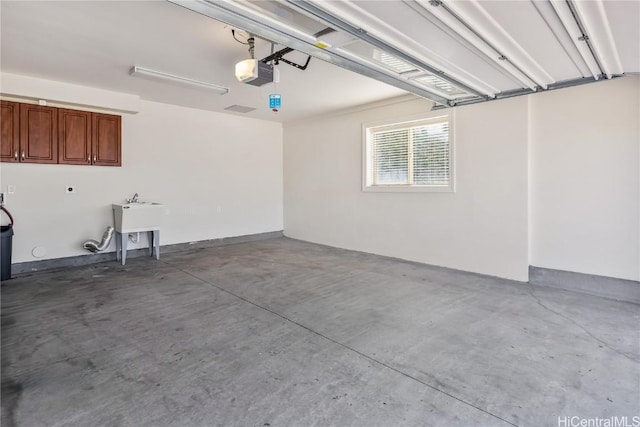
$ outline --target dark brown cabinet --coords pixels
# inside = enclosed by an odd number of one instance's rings
[[[56,163],[63,164],[110,166],[121,166],[121,116],[20,103],[2,100],[2,110],[1,123],[2,129],[1,140],[0,161],[5,162]]]
[[[91,148],[91,113],[89,112],[66,109],[58,109],[58,159],[60,164],[77,164],[86,165],[92,163]]]
[[[59,164],[75,164],[107,166],[121,166],[121,120],[120,116],[66,109],[58,109],[58,133]]]
[[[58,163],[57,126],[57,108],[26,104],[20,104],[20,136],[19,161],[29,163]]]
[[[92,157],[93,164],[103,166],[121,166],[121,117],[116,115],[103,114],[99,113],[92,113]]]
[[[1,129],[0,138],[0,160],[4,162],[19,162],[19,103],[8,101],[0,101],[0,108],[1,112],[0,119],[0,125]]]

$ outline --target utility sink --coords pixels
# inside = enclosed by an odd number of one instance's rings
[[[160,203],[148,202],[134,202],[136,203],[112,204],[115,226],[115,231],[122,233],[130,233],[147,231],[152,230],[159,230],[161,225],[164,213],[164,205]]]

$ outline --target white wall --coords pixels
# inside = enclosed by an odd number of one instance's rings
[[[506,100],[455,108],[456,193],[362,193],[361,188],[361,124],[383,118],[393,118],[429,111],[430,103],[416,100],[284,125],[285,235],[304,240],[520,280],[527,280],[527,265],[640,281],[640,76],[634,76]]]
[[[89,254],[80,247],[83,241],[91,238],[99,240],[105,228],[113,223],[111,203],[120,202],[138,192],[142,200],[166,203],[168,211],[161,233],[161,245],[282,230],[282,124],[157,103],[142,101],[137,115],[124,114],[122,122],[122,167],[22,164],[1,163],[1,190],[6,193],[8,184],[16,187],[16,194],[7,195],[7,206],[16,219],[13,254],[13,263],[37,260],[32,254],[33,247],[42,246],[47,252],[43,259]],[[77,194],[66,195],[65,185],[76,185]],[[146,235],[139,245],[129,248],[146,246]],[[108,251],[114,251],[113,241]]]
[[[527,198],[527,101],[525,97],[457,108],[454,117],[456,185],[456,193],[366,193],[361,190],[362,139],[360,126],[365,122],[429,112],[432,104],[423,100],[414,100],[381,107],[288,124],[284,127],[284,178],[285,234],[291,237],[329,245],[520,280],[528,279]]]
[[[404,117],[431,110],[428,101],[409,99],[284,125],[284,226],[287,236],[319,243],[526,281],[528,265],[636,280],[640,280],[640,79],[636,76],[528,96],[455,109],[456,193],[365,193],[361,191],[361,123],[387,118]],[[236,116],[143,101],[138,115],[123,114],[123,164],[122,168],[56,165],[0,164],[0,187],[6,193],[8,184],[16,187],[16,194],[7,195],[7,205],[16,217],[13,262],[33,261],[32,249],[40,245],[48,250],[43,259],[85,254],[80,243],[89,238],[98,239],[112,220],[110,205],[138,192],[144,200],[164,202],[169,210],[162,233],[162,245],[280,230],[283,226],[282,125]],[[78,187],[75,195],[66,195],[63,188],[70,184]]]
[[[640,280],[640,76],[635,76],[530,96],[531,156],[531,264],[542,267],[636,280]]]

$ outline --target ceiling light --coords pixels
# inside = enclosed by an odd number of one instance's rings
[[[258,77],[258,59],[247,59],[239,62],[235,65],[235,75],[238,81],[242,82],[245,81],[250,81]]]
[[[144,68],[135,66],[130,69],[129,75],[169,81],[176,83],[185,84],[211,90],[221,95],[223,95],[229,92],[229,88],[185,77],[175,75],[167,73]]]
[[[270,65],[256,59],[247,59],[237,63],[235,66],[235,75],[238,81],[250,84],[256,86],[261,86],[268,83],[272,83],[274,80],[274,76],[273,69]]]

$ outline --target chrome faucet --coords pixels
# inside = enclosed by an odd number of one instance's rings
[[[139,203],[139,197],[138,193],[135,193],[132,198],[126,200],[127,203]]]

